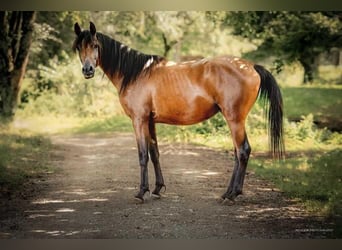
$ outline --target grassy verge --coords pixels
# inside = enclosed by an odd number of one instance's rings
[[[308,152],[288,157],[285,161],[281,161],[277,162],[264,159],[252,159],[249,166],[258,176],[271,181],[290,198],[299,199],[303,201],[308,209],[322,216],[332,216],[337,215],[342,216],[341,204],[342,192],[342,182],[341,163],[339,163],[342,153],[342,148],[337,149],[325,152]]]
[[[8,127],[0,127],[0,194],[13,193],[11,192],[20,190],[22,185],[28,180],[33,177],[39,177],[45,174],[53,171],[53,168],[49,164],[49,151],[51,146],[50,141],[46,138],[26,132],[11,131]]]
[[[323,86],[291,87],[282,88],[282,92],[284,100],[285,114],[288,119],[297,121],[302,119],[302,116],[306,116],[310,114],[313,114],[315,122],[319,123],[322,127],[327,126],[332,129],[336,129],[341,128],[342,124],[341,116],[342,104],[341,98],[342,94],[342,88],[340,85],[328,86],[330,87]]]
[[[324,152],[320,151],[301,153],[288,158],[284,161],[276,162],[264,159],[252,158],[249,164],[249,168],[260,178],[270,181],[290,199],[298,201],[302,203],[308,212],[315,216],[320,216],[329,219],[332,223],[331,228],[336,238],[342,237],[342,174],[341,172],[342,166],[340,162],[342,153],[342,147]]]

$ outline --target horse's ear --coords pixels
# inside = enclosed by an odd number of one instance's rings
[[[93,37],[96,33],[96,28],[93,22],[90,21],[90,32]]]
[[[77,36],[79,36],[81,32],[81,28],[77,22],[74,24],[74,31]]]

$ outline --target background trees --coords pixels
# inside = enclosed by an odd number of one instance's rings
[[[233,27],[233,34],[245,37],[252,41],[259,40],[258,49],[249,54],[256,56],[268,57],[272,55],[276,57],[276,61],[279,68],[285,63],[291,63],[298,60],[304,68],[304,83],[311,82],[317,76],[318,62],[318,56],[324,52],[328,52],[333,48],[342,48],[342,12],[324,11],[322,12],[229,12],[224,18],[223,24]]]
[[[28,12],[15,11],[11,12],[0,12],[0,115],[4,117],[10,117],[14,115],[17,106],[20,87],[25,72],[28,59],[29,50],[32,42],[33,26],[36,14],[35,12]]]
[[[252,58],[256,62],[269,58],[274,62],[277,70],[281,70],[284,64],[289,65],[294,62],[299,62],[304,70],[303,83],[310,82],[317,78],[319,62],[318,58],[324,53],[335,51],[337,55],[341,55],[342,41],[342,12],[325,12],[232,12],[216,11],[212,12],[190,11],[166,11],[156,12],[148,11],[126,12],[109,11],[103,12],[64,12],[0,12],[0,94],[0,116],[12,117],[14,114],[20,98],[22,105],[31,102],[48,93],[55,93],[61,95],[69,93],[76,82],[82,90],[77,90],[82,96],[76,100],[83,100],[85,96],[91,96],[92,87],[81,79],[76,80],[72,67],[78,63],[73,61],[75,57],[71,50],[74,34],[72,28],[75,21],[79,22],[83,28],[88,28],[89,20],[94,21],[99,30],[132,47],[146,53],[163,55],[169,59],[177,61],[194,58],[228,54]],[[21,87],[25,68],[27,68],[25,85]],[[336,56],[335,64],[339,64],[340,56]]]

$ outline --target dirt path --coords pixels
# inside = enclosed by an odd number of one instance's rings
[[[17,198],[7,201],[0,217],[0,238],[240,238],[322,238],[329,237],[331,225],[307,215],[299,203],[285,199],[281,193],[274,190],[270,184],[256,178],[251,171],[245,178],[244,195],[239,197],[234,205],[217,204],[217,198],[224,192],[232,171],[232,156],[224,152],[191,145],[160,144],[161,163],[167,189],[160,200],[148,199],[145,204],[137,204],[133,198],[139,183],[139,170],[135,140],[132,134],[113,134],[106,135],[57,136],[52,138],[55,149],[52,153],[52,165],[57,166],[58,172],[35,181],[29,188],[30,192],[23,198]],[[150,184],[154,183],[153,169],[150,163]]]

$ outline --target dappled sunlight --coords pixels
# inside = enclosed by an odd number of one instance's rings
[[[49,213],[51,214],[32,214],[27,217],[30,219],[35,219],[41,217],[54,217],[57,215],[53,214]]]
[[[102,232],[97,227],[95,221],[97,216],[101,220],[105,220],[108,213],[106,203],[110,202],[110,197],[117,192],[117,190],[109,189],[97,190],[80,188],[60,190],[53,193],[50,193],[49,196],[31,201],[31,207],[25,211],[26,218],[33,223],[29,231],[31,236],[39,238],[47,238],[51,237],[55,238],[74,237],[79,237],[76,235],[95,234]]]
[[[32,204],[42,204],[57,203],[63,203],[66,201],[55,199],[57,200],[47,199],[39,199],[41,200],[33,201]]]
[[[274,191],[274,188],[262,187],[256,187],[256,190],[260,191],[271,192],[269,191]]]
[[[205,171],[207,172],[203,172],[202,175],[209,176],[217,175],[221,173],[218,172],[210,171]]]
[[[34,42],[25,76],[19,86],[18,106],[13,110],[13,123],[0,125],[0,238],[263,238],[322,237],[322,235],[296,233],[296,228],[330,228],[325,222],[341,217],[342,174],[340,162],[342,142],[341,125],[342,95],[341,74],[341,50],[333,48],[336,39],[321,39],[322,44],[316,48],[320,55],[306,45],[307,56],[296,50],[298,39],[306,35],[312,38],[320,38],[329,25],[330,35],[336,35],[341,27],[337,13],[251,12],[247,13],[205,12],[124,12],[63,12],[55,13],[37,12],[34,28],[40,39]],[[136,121],[133,112],[124,112],[131,103],[120,102],[120,95],[105,72],[97,66],[95,78],[85,81],[78,55],[69,50],[75,37],[72,27],[76,21],[84,26],[89,18],[97,21],[97,32],[114,37],[124,44],[113,42],[119,55],[136,55],[137,50],[147,54],[131,61],[140,67],[125,68],[129,63],[118,60],[118,66],[133,89],[135,79],[141,94],[151,91],[151,81],[144,90],[143,70],[153,73],[154,62],[158,73],[165,63],[154,61],[155,56],[148,59],[148,54],[158,55],[180,62],[180,67],[209,65],[207,75],[224,72],[209,66],[215,64],[232,74],[229,69],[238,59],[225,61],[231,66],[224,67],[224,59],[204,59],[223,54],[244,55],[258,60],[270,71],[279,84],[283,101],[286,159],[277,161],[268,153],[269,139],[267,135],[267,111],[258,99],[247,117],[245,126],[252,149],[241,195],[225,203],[217,202],[217,198],[234,195],[241,176],[235,174],[233,132],[238,132],[233,123],[235,115],[248,110],[238,107],[242,102],[233,104],[216,98],[212,110],[219,113],[204,122],[190,126],[156,125],[162,178],[156,162],[156,149],[152,147],[138,151],[132,120]],[[209,114],[205,109],[195,109],[196,104],[203,104],[210,100],[196,89],[189,91],[196,95],[186,101],[192,105],[177,113],[189,117],[196,111]],[[144,129],[145,139],[153,134],[151,122],[166,108],[148,101],[149,128]],[[314,78],[311,82],[302,84],[308,70],[302,63],[278,60],[284,58],[304,58],[311,60]],[[279,56],[275,58],[269,53],[272,46],[263,46],[270,36],[277,37],[272,44]],[[141,204],[133,198],[140,190],[148,190]],[[76,45],[89,33],[87,24],[83,29],[82,38],[76,30]],[[148,174],[142,167],[146,153],[149,157]],[[221,93],[237,97],[238,88]],[[294,38],[294,42],[283,46],[284,38]],[[239,63],[241,72],[245,71],[245,63]],[[107,50],[101,50],[101,59],[105,58]],[[266,17],[265,28],[258,24]],[[204,58],[190,65],[189,60]],[[12,98],[2,98],[5,105]],[[236,145],[237,157],[241,145]],[[258,32],[261,39],[253,40]],[[140,97],[128,99],[139,102]],[[164,187],[157,198],[160,186]],[[230,186],[232,176],[236,177]]]
[[[71,236],[76,235],[82,232],[80,231],[67,231],[61,230],[63,231],[56,230],[52,231],[46,230],[36,229],[38,230],[32,230],[31,232],[33,233],[44,234],[55,237],[60,236]]]
[[[51,199],[40,199],[32,202],[32,204],[41,204],[39,205],[46,204],[52,204],[57,203],[55,204],[62,203],[72,203],[89,202],[101,202],[108,201],[108,199],[106,198],[100,198],[96,197],[96,198],[76,199],[70,200],[65,200],[55,199],[57,200]],[[72,194],[71,192],[70,194]]]
[[[278,235],[271,224],[275,222],[283,231],[290,230],[294,231],[296,221],[309,218],[300,205],[302,201],[286,201],[280,191],[262,179],[256,179],[253,170],[248,169],[243,194],[233,202],[221,203],[219,198],[227,189],[234,165],[233,154],[225,151],[212,150],[207,148],[187,145],[160,145],[162,170],[165,179],[166,191],[162,190],[160,199],[151,196],[155,180],[152,161],[149,162],[150,193],[146,192],[144,204],[139,203],[133,198],[139,188],[139,168],[136,153],[128,156],[126,152],[135,143],[133,135],[123,136],[124,142],[118,138],[116,143],[93,147],[77,147],[73,143],[80,143],[79,138],[70,144],[64,144],[69,138],[61,137],[57,140],[60,144],[58,153],[64,156],[57,159],[57,164],[63,167],[63,174],[58,173],[51,181],[45,182],[50,186],[46,191],[30,201],[26,210],[22,230],[25,230],[25,236],[37,238],[129,238],[140,236],[147,237],[175,238],[179,235],[188,235],[201,236],[208,235],[221,238],[234,237],[231,235],[257,235],[262,230]],[[260,169],[281,169],[281,164],[275,164],[268,158],[262,162],[253,163]],[[302,168],[300,162],[286,162],[295,169]],[[83,139],[87,145],[98,138],[90,136]],[[290,177],[279,175],[283,183],[287,178],[289,185],[293,183]],[[253,160],[264,159],[265,155],[256,153]],[[111,155],[123,155],[111,162]],[[61,145],[66,148],[61,150]]]
[[[108,199],[106,198],[88,198],[90,199],[85,199],[81,201],[90,201],[101,202],[108,201]]]
[[[178,175],[182,175],[182,178],[191,179],[210,179],[216,177],[214,176],[218,176],[222,175],[222,172],[212,171],[208,170],[192,169],[172,169],[171,172]],[[196,167],[195,165],[194,168]]]
[[[66,213],[75,212],[75,209],[67,208],[62,208],[58,209],[54,212],[61,213]]]
[[[86,141],[81,137],[79,138],[64,138],[63,140],[63,144],[68,145],[73,145],[71,146],[90,148],[97,147],[101,147],[114,144],[115,138],[106,138],[102,139],[96,138],[92,139],[88,139],[88,141]]]
[[[62,193],[70,194],[83,195],[87,195],[89,194],[82,189],[75,189],[77,190],[69,191],[59,191]]]
[[[279,208],[270,207],[268,208],[258,208],[254,210],[247,210],[244,212],[248,214],[255,213],[263,213],[271,211],[278,211],[281,209]]]
[[[198,170],[187,170],[182,173],[187,174],[197,174],[201,172]]]
[[[167,150],[160,152],[164,155],[169,155],[186,156],[199,156],[199,154],[197,152],[185,150],[184,149],[180,150],[169,149],[171,150]]]
[[[308,162],[303,162],[302,164],[298,165],[297,169],[304,172],[308,171],[311,167],[310,164],[306,163]]]

